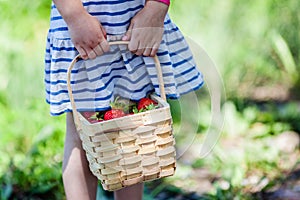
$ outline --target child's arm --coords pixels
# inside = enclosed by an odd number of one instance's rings
[[[94,17],[89,14],[84,8],[80,0],[53,0],[53,1],[57,8],[60,13],[67,24],[71,39],[74,45],[80,54],[83,59],[88,59],[86,58],[94,59],[97,55],[101,55],[109,50],[109,46],[106,37],[106,33],[100,22]]]
[[[129,50],[136,54],[136,55],[153,56],[155,55],[160,45],[162,38],[164,30],[164,20],[168,10],[169,6],[163,3],[156,1],[150,0],[146,0],[146,3],[143,9],[140,11],[132,18],[131,23],[126,34],[123,38],[123,40],[130,40],[129,47],[128,45]]]

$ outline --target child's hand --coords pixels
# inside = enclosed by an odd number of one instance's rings
[[[93,59],[97,56],[101,55],[105,52],[109,51],[109,45],[106,39],[106,32],[99,21],[96,18],[85,12],[84,11],[81,15],[77,16],[71,21],[69,21],[68,26],[69,31],[72,41],[79,53],[83,59]]]
[[[151,56],[155,56],[160,45],[162,38],[164,30],[164,20],[168,10],[168,6],[162,3],[154,1],[147,1],[145,7],[140,11],[132,18],[131,23],[129,27],[127,32],[123,38],[123,40],[128,40],[130,41],[128,46],[129,50],[137,55]]]

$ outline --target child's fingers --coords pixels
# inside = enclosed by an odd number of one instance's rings
[[[98,45],[93,49],[96,55],[99,56],[103,54],[104,52],[101,47],[100,44]]]
[[[109,43],[105,40],[103,41],[99,44],[94,47],[94,48],[89,51],[88,55],[87,55],[89,59],[93,59],[97,57],[98,56],[100,56],[106,52],[109,51]]]
[[[102,32],[105,39],[107,39],[107,34],[103,26],[100,24],[100,27]]]
[[[157,54],[158,49],[160,45],[161,44],[154,44],[151,50],[150,56],[153,57]]]
[[[143,55],[145,49],[141,47],[138,47],[137,51],[134,53],[139,56]]]
[[[84,47],[82,46],[77,45],[76,48],[79,53],[80,54],[82,59],[86,59],[85,60],[89,58],[92,59],[96,57],[95,53],[92,48],[91,48],[87,46]]]
[[[87,59],[88,58],[87,54],[84,49],[79,46],[76,47],[76,48],[80,55],[82,59]]]
[[[139,43],[139,42],[136,38],[132,38],[129,43],[128,46],[129,51],[133,52],[131,53],[135,53],[138,51]]]
[[[105,39],[101,42],[100,43],[99,45],[103,51],[104,52],[108,52],[110,48],[108,41]]]
[[[105,40],[103,41],[94,48],[93,47],[93,51],[94,51],[96,56],[100,56],[106,52],[110,51],[109,50],[109,43]],[[89,57],[90,59],[90,56]]]
[[[142,40],[146,38],[140,38],[141,35],[138,34],[136,38],[135,37],[135,41],[136,40],[138,44],[137,49],[134,53],[139,56],[143,55],[146,48],[147,48],[146,44],[147,46],[147,41]],[[134,38],[133,37],[131,41],[134,40]]]
[[[133,27],[133,23],[131,23],[127,31],[123,37],[122,38],[123,41],[130,41],[131,39],[132,31]]]
[[[88,58],[91,59],[97,58],[95,57],[97,56],[94,50],[91,50],[88,54]]]
[[[143,53],[143,56],[147,56],[147,57],[151,55],[152,49],[153,48],[148,47],[146,48],[145,49]]]

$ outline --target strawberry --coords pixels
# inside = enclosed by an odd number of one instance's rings
[[[149,98],[143,98],[138,102],[138,106],[137,108],[139,111],[143,109],[147,109],[148,106],[152,104],[153,105],[157,105],[157,102],[156,102]]]
[[[119,109],[111,109],[113,110],[109,110],[105,112],[104,116],[104,120],[108,120],[116,118],[119,118],[125,116],[125,114],[123,110]]]

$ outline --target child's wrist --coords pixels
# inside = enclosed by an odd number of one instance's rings
[[[78,17],[83,15],[86,11],[83,6],[81,1],[79,0],[57,0],[53,0],[53,1],[59,12],[67,24],[72,24]]]
[[[162,3],[168,6],[170,5],[170,0],[147,0],[150,1],[154,1]]]
[[[73,26],[71,25],[76,24],[79,19],[86,16],[88,13],[84,10],[76,10],[76,11],[70,14],[65,14],[63,17],[68,26]]]
[[[159,2],[155,0],[147,0],[145,6],[145,8],[149,8],[153,10],[155,12],[157,11],[162,12],[166,14],[168,12],[169,6],[163,3]]]

